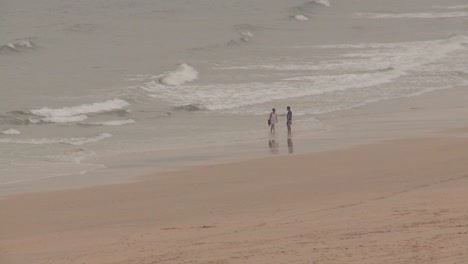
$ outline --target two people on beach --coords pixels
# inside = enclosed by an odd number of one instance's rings
[[[272,134],[275,133],[275,126],[278,122],[278,118],[275,107],[273,108],[269,118],[268,122],[270,126],[270,131]],[[290,106],[287,106],[287,119],[286,124],[288,131],[288,135],[291,135],[292,117],[292,112]]]

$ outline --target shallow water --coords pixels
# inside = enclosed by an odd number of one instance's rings
[[[153,162],[157,167],[172,163],[168,159],[182,159],[188,151],[192,158],[207,148],[266,141],[266,119],[270,109],[276,107],[283,123],[286,105],[290,105],[294,113],[294,129],[301,137],[331,129],[320,119],[320,115],[395,98],[416,96],[432,91],[466,85],[468,80],[468,3],[455,0],[386,1],[364,0],[294,1],[265,0],[247,1],[220,0],[98,1],[51,1],[40,3],[21,0],[2,4],[0,11],[0,154],[0,188],[19,182],[35,185],[38,179],[66,176],[83,177],[119,166],[132,167],[149,152],[161,152]]]

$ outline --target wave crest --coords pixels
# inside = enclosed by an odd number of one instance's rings
[[[294,18],[299,21],[307,21],[309,20],[306,16],[302,15],[295,15]]]
[[[207,108],[202,105],[194,104],[189,104],[185,105],[174,107],[174,110],[184,111],[195,112],[193,111],[198,111],[207,110]]]
[[[101,122],[83,123],[79,123],[82,125],[99,126],[119,126],[129,124],[133,124],[136,122],[132,119],[128,119],[124,120],[114,120]]]
[[[160,75],[157,78],[161,84],[173,86],[179,86],[189,82],[191,82],[198,79],[199,74],[194,68],[189,65],[184,63],[179,65],[175,68]]]
[[[309,1],[302,4],[291,9],[292,12],[304,15],[306,14],[311,15],[317,8],[318,7],[330,7],[331,5],[329,0],[312,0],[314,1]]]
[[[317,4],[322,5],[328,7],[332,6],[331,5],[329,0],[313,0],[315,1],[311,1]]]
[[[24,50],[31,49],[35,47],[35,45],[31,40],[25,39],[21,39],[14,42],[4,45],[0,46],[0,53],[16,53],[20,52]]]
[[[67,107],[55,109],[45,107],[40,109],[30,110],[30,113],[36,116],[42,117],[41,121],[48,122],[64,123],[67,122],[79,122],[83,121],[87,118],[86,114],[93,114],[118,110],[121,110],[129,106],[129,103],[123,100],[119,99],[115,99],[91,104],[85,104],[71,107]]]
[[[21,132],[17,130],[11,128],[9,129],[8,129],[1,131],[0,132],[1,133],[5,135],[17,135],[21,134]]]

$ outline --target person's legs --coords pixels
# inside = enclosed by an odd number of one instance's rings
[[[273,122],[271,125],[271,130],[270,131],[271,133],[275,133],[275,125]]]

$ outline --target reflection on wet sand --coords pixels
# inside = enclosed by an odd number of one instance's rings
[[[287,142],[288,149],[288,153],[290,154],[294,153],[294,149],[293,142],[291,137],[288,137]]]
[[[272,154],[278,154],[279,152],[279,142],[274,138],[270,138],[268,141],[268,143],[269,149]],[[292,137],[288,137],[287,140],[288,153],[291,154],[295,153],[294,152],[294,146],[293,142]]]
[[[277,154],[279,150],[279,146],[278,142],[274,139],[270,139],[268,143],[269,145],[270,150],[272,154]]]

